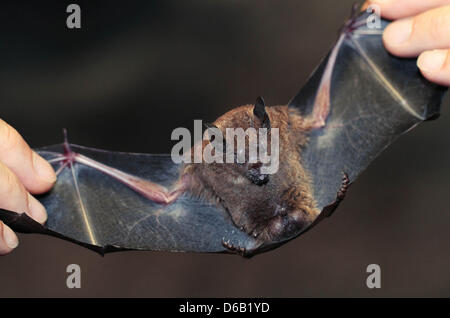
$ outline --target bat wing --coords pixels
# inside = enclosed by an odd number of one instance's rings
[[[382,21],[380,29],[369,29],[365,22],[369,15],[362,14],[352,20],[344,29],[337,43],[289,105],[306,117],[311,116],[320,118],[325,114],[324,125],[310,132],[308,144],[302,151],[303,165],[311,176],[314,196],[320,211],[335,206],[343,172],[353,181],[377,155],[400,135],[425,120],[437,117],[445,88],[429,83],[422,78],[414,60],[396,58],[388,54],[382,44],[382,31],[388,22]],[[47,209],[49,217],[46,225],[42,226],[23,214],[5,211],[0,212],[0,219],[17,231],[47,234],[67,239],[102,253],[124,249],[182,251],[203,252],[225,252],[224,241],[251,251],[257,248],[258,244],[254,239],[235,227],[225,210],[218,204],[213,204],[185,193],[174,202],[167,205],[154,202],[100,169],[78,163],[64,167],[64,161],[60,160],[67,144],[62,144],[40,149],[39,153],[53,164],[59,175],[55,187],[40,199]],[[181,166],[174,163],[169,156],[148,155],[111,152],[70,145],[73,151],[95,161],[97,166],[105,165],[131,176],[137,176],[170,189],[179,180]]]
[[[5,211],[0,212],[1,219],[15,230],[22,232],[40,233],[63,238],[103,253],[119,250],[154,250],[200,252],[224,252],[223,240],[250,247],[254,244],[252,238],[235,228],[225,211],[218,206],[197,198],[184,194],[169,206],[153,202],[121,182],[97,169],[78,163],[63,168],[63,161],[58,160],[64,152],[64,144],[38,149],[38,153],[50,162],[58,173],[58,179],[53,189],[39,198],[48,211],[48,220],[44,227],[26,215]],[[83,155],[100,163],[146,180],[151,180],[163,186],[171,187],[179,178],[180,166],[174,163],[169,155],[156,155],[121,153],[98,150],[74,145],[70,145],[73,152]]]
[[[288,105],[298,109],[303,116],[312,116],[319,103],[328,97],[329,112],[324,126],[311,132],[309,141],[302,155],[303,163],[312,178],[314,196],[320,210],[335,203],[337,193],[341,186],[343,173],[347,174],[351,183],[364,170],[375,157],[399,136],[423,121],[438,118],[441,101],[446,89],[425,80],[416,65],[416,59],[403,59],[392,56],[385,49],[382,42],[382,32],[389,22],[382,19],[380,28],[376,29],[369,28],[366,22],[370,15],[366,12],[355,18],[342,33],[336,45],[315,71],[306,84]]]

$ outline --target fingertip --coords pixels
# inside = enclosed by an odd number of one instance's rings
[[[393,25],[391,24],[389,24],[385,29],[383,33],[382,38],[383,44],[386,50],[390,53],[394,55],[398,55],[398,49],[396,49],[396,47],[391,45],[391,41],[392,33],[394,33],[391,26]]]
[[[434,72],[438,72],[443,69],[446,59],[447,61],[448,51],[446,50],[432,50],[430,51],[426,51],[421,54],[418,59],[417,62],[418,67],[423,71],[430,73]]]
[[[17,235],[13,232],[11,228],[10,228],[6,225],[4,225],[3,233],[3,237],[7,246],[11,249],[15,249],[18,245],[19,243]]]
[[[4,255],[9,253],[13,250],[18,247],[19,241],[17,235],[13,232],[11,228],[10,228],[2,222],[0,220],[0,255]]]
[[[417,66],[421,71],[424,77],[431,81],[444,86],[450,86],[450,50],[432,50],[423,52],[419,57],[417,61]]]
[[[32,156],[33,166],[35,171],[39,178],[42,182],[42,186],[37,188],[32,192],[39,193],[44,192],[50,189],[56,181],[57,177],[55,172],[51,165],[43,158],[34,151],[32,151]]]
[[[395,20],[407,17],[411,17],[422,13],[432,9],[437,8],[443,7],[450,4],[448,0],[428,0],[424,1],[402,0],[369,0],[362,6],[367,9],[368,5],[377,6],[382,17],[389,20]]]
[[[28,205],[29,209],[28,210],[31,218],[40,223],[43,224],[45,223],[48,217],[45,207],[35,198],[29,193],[27,193],[28,197]]]
[[[414,47],[412,47],[409,40],[411,36],[413,27],[413,18],[406,18],[394,22],[388,25],[385,29],[383,36],[383,42],[387,50],[393,54],[398,56],[407,57],[413,56]]]

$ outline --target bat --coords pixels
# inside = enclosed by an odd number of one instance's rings
[[[233,253],[248,257],[278,247],[310,229],[333,212],[344,198],[350,185],[378,154],[398,137],[424,121],[437,118],[446,88],[430,83],[422,77],[414,59],[403,59],[392,56],[385,49],[382,42],[382,32],[389,22],[382,19],[380,28],[374,28],[368,21],[373,17],[370,12],[360,13],[355,6],[351,16],[342,28],[335,44],[298,93],[287,105],[268,107],[260,96],[253,105],[247,105],[232,109],[207,126],[211,139],[201,140],[192,147],[190,154],[205,150],[214,143],[213,132],[225,135],[227,128],[253,129],[266,132],[268,137],[278,136],[277,169],[276,173],[267,173],[268,163],[261,160],[252,161],[244,155],[244,160],[232,162],[175,162],[170,155],[123,153],[94,149],[69,143],[66,135],[64,143],[38,149],[39,154],[51,163],[59,177],[52,191],[38,197],[48,211],[48,220],[43,226],[19,211],[0,211],[0,219],[16,231],[26,233],[40,233],[68,240],[101,253],[123,250],[161,250],[165,251]],[[228,142],[222,144],[222,152],[214,147],[214,155],[238,157]],[[265,148],[270,148],[274,142],[269,138]]]

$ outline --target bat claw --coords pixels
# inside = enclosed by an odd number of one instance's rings
[[[230,243],[230,240],[225,241],[224,237],[222,240],[222,244],[229,252],[243,256],[246,256],[247,252],[246,248]]]
[[[344,199],[350,185],[350,181],[347,173],[344,172],[343,174],[341,187],[338,192],[337,194],[337,198],[338,200],[342,200]]]
[[[324,208],[323,212],[322,212],[324,216],[329,217],[330,217],[339,205],[341,201],[345,198],[346,194],[351,183],[347,173],[343,172],[343,174],[341,186],[336,195],[336,198],[334,202],[328,206]]]

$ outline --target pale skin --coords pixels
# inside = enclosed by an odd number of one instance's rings
[[[426,79],[445,86],[450,86],[450,0],[372,0],[365,3],[365,7],[371,4],[379,5],[381,14],[385,18],[395,21],[386,28],[383,36],[383,40],[386,48],[393,54],[402,57],[418,57],[417,65]]]
[[[386,28],[383,38],[385,46],[392,54],[403,57],[418,57],[418,66],[424,76],[431,81],[446,86],[450,86],[450,0],[374,0],[367,1],[364,8],[371,4],[379,5],[383,17],[396,21]],[[50,190],[56,180],[56,176],[52,167],[42,158],[34,152],[30,148],[17,131],[5,122],[0,119],[0,208],[27,214],[32,218],[41,223],[46,221],[47,215],[44,207],[32,196]],[[18,237],[11,229],[0,221],[0,255],[8,254],[18,246]]]
[[[44,207],[32,195],[45,192],[51,188],[56,180],[56,176],[52,167],[42,158],[33,151],[15,129],[2,120],[0,120],[0,208],[21,213],[25,213],[38,222],[43,223],[47,220],[47,215]],[[8,253],[18,246],[18,239],[16,234],[7,226],[0,221],[0,256]]]

